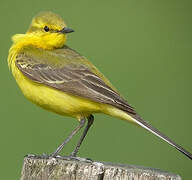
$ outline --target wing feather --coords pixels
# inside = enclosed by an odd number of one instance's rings
[[[69,48],[65,48],[61,50],[59,55],[58,51],[55,55],[54,53],[48,54],[54,58],[62,58],[63,62],[56,64],[51,63],[41,59],[44,59],[49,56],[44,54],[42,57],[38,53],[34,54],[25,52],[26,53],[20,53],[16,58],[16,65],[21,72],[31,80],[51,87],[73,95],[78,96],[89,99],[96,102],[107,104],[117,107],[125,111],[134,115],[137,113],[134,110],[113,88],[106,84],[104,80],[91,70],[88,64],[81,62],[85,57],[80,58],[78,54],[75,51],[71,52],[73,50]],[[76,61],[80,59],[80,62]],[[68,63],[65,62],[68,61]]]

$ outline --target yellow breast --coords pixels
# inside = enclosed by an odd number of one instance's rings
[[[90,114],[97,113],[101,112],[121,119],[128,120],[131,122],[134,122],[131,116],[121,110],[118,109],[110,105],[94,102],[84,98],[77,97],[55,89],[44,85],[33,82],[22,74],[16,66],[14,69],[14,76],[17,82],[25,97],[31,101],[32,102],[49,111],[51,111],[61,115],[74,117],[80,120],[81,117],[88,117]]]
[[[32,102],[42,107],[43,108],[61,115],[65,115],[75,117],[79,119],[82,115],[86,117],[92,113],[100,112],[101,108],[102,105],[98,103],[90,101],[89,100],[74,96],[55,89],[32,81],[23,75],[19,70],[13,63],[12,67],[12,71],[17,83],[22,91],[25,97],[31,101]]]
[[[32,102],[42,107],[43,108],[61,115],[65,115],[73,117],[79,119],[82,117],[86,117],[93,113],[97,113],[101,112],[110,115],[121,118],[122,119],[128,119],[132,122],[132,117],[128,117],[127,113],[124,112],[110,105],[95,102],[88,99],[83,98],[69,94],[51,87],[47,86],[43,84],[37,83],[33,81],[28,78],[16,67],[15,63],[16,57],[19,52],[21,47],[22,47],[20,43],[13,45],[10,50],[8,60],[9,67],[11,68],[13,75],[16,80],[16,81],[24,95],[24,96]]]
[[[24,95],[24,96],[32,102],[42,107],[43,108],[61,115],[66,115],[78,118],[78,119],[82,116],[86,117],[92,113],[97,112],[101,112],[102,108],[102,104],[91,101],[90,100],[74,96],[66,93],[45,85],[38,83],[34,82],[28,78],[16,67],[15,63],[16,57],[20,50],[30,42],[25,40],[22,35],[15,36],[15,37],[19,38],[13,41],[15,42],[13,45],[10,49],[9,53],[8,62],[9,66],[16,81]]]

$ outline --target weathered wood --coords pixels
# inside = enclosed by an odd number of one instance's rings
[[[21,180],[181,180],[181,177],[178,175],[156,169],[140,167],[131,165],[113,164],[112,163],[84,161],[71,160],[64,158],[43,158],[35,157],[25,157],[23,166]]]

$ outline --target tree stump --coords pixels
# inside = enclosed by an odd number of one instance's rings
[[[72,159],[65,157],[49,158],[33,156],[29,156],[24,158],[24,162],[22,170],[21,180],[181,180],[180,176],[171,173],[156,169],[142,167],[131,165],[116,164],[103,162],[95,162],[81,158],[78,160]]]

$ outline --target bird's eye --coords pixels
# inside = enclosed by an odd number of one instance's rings
[[[49,31],[49,27],[47,26],[45,26],[44,29],[47,33]]]

